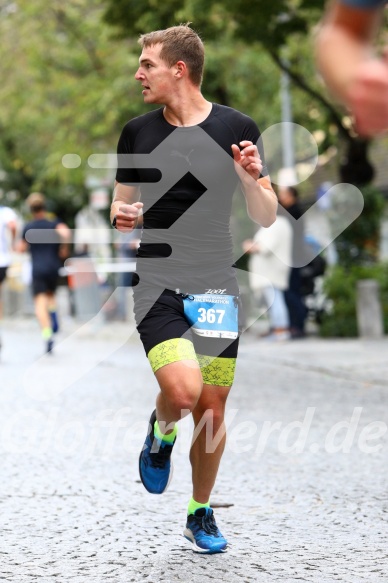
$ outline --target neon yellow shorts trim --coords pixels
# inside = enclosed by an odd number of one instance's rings
[[[207,384],[219,386],[232,386],[234,379],[236,363],[236,358],[224,358],[202,355],[197,355],[204,383]]]
[[[204,384],[220,386],[230,386],[233,384],[236,364],[236,358],[223,358],[196,354],[193,343],[189,340],[182,338],[175,338],[160,343],[151,349],[148,354],[148,358],[154,373],[159,369],[167,364],[184,360],[191,360],[197,362],[201,370]]]
[[[171,363],[183,360],[191,360],[198,361],[192,341],[182,338],[175,338],[164,341],[158,344],[151,349],[148,354],[148,358],[154,373],[161,367]]]

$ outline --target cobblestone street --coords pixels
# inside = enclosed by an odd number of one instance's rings
[[[388,578],[388,357],[388,341],[372,342],[311,339],[273,344],[247,332],[242,339],[235,384],[228,402],[228,440],[212,501],[218,525],[230,544],[226,554],[209,556],[195,555],[182,535],[191,491],[188,455],[192,421],[182,420],[174,456],[174,479],[164,496],[148,495],[138,478],[138,459],[156,392],[156,383],[137,335],[129,336],[130,324],[90,325],[79,328],[70,320],[65,321],[53,355],[41,358],[42,347],[36,322],[27,319],[5,322],[0,366],[1,464],[0,500],[1,506],[0,580],[15,583],[124,583],[135,582],[170,583],[179,581],[252,582],[386,582]]]

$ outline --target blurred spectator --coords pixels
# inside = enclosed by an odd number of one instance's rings
[[[354,114],[356,129],[362,135],[371,136],[388,130],[388,54],[380,57],[373,53],[373,42],[382,16],[385,0],[341,0],[328,3],[329,4],[316,41],[317,63],[321,73],[330,90]]]
[[[303,300],[302,291],[301,271],[299,266],[303,265],[308,262],[306,259],[306,252],[304,226],[303,214],[300,206],[298,202],[298,192],[296,188],[289,186],[279,188],[278,198],[280,203],[278,213],[281,216],[287,216],[293,230],[292,245],[291,267],[288,287],[285,292],[285,299],[289,314],[291,338],[297,339],[305,336],[305,322],[307,315],[307,309]]]
[[[284,216],[278,216],[275,222],[268,228],[259,228],[253,240],[247,240],[243,242],[244,252],[251,253],[249,264],[250,271],[249,276],[250,287],[255,294],[262,293],[267,304],[270,324],[270,338],[276,340],[284,340],[290,338],[289,327],[289,316],[285,301],[284,292],[288,286],[291,262],[292,248],[292,228],[289,221]]]
[[[95,209],[91,203],[82,209],[76,214],[75,219],[74,248],[76,257],[90,257],[95,265],[109,263],[112,257],[111,240],[111,226],[96,207]],[[107,274],[99,272],[98,277],[100,284],[106,283],[107,278]]]
[[[46,206],[45,197],[40,193],[31,193],[26,201],[33,216],[33,220],[24,226],[22,238],[18,245],[18,250],[22,252],[30,251],[32,263],[32,287],[34,299],[35,312],[42,331],[42,336],[46,344],[46,351],[51,352],[53,348],[53,334],[59,330],[55,294],[58,282],[58,271],[62,264],[62,260],[67,256],[67,246],[70,241],[70,231],[66,225],[58,220],[49,220],[46,216]],[[27,234],[32,229],[38,231]],[[33,242],[28,242],[27,237]],[[37,242],[32,241],[36,238]]]
[[[2,294],[2,284],[6,277],[7,270],[11,263],[11,249],[16,236],[17,224],[17,218],[15,212],[8,207],[0,206],[0,350],[2,345],[1,332],[1,324],[3,315]]]

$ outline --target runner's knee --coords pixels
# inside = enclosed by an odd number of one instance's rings
[[[202,384],[199,380],[194,380],[191,378],[186,380],[173,378],[167,383],[161,386],[162,393],[170,410],[176,418],[181,418],[185,416],[195,408],[202,390]]]

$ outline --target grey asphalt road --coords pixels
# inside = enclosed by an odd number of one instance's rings
[[[67,319],[52,356],[42,358],[42,347],[35,321],[26,319],[5,322],[0,367],[1,526],[0,549],[0,580],[15,583],[124,583],[137,582],[168,583],[182,581],[249,582],[386,582],[388,578],[388,407],[388,340],[373,342],[310,339],[273,344],[248,333],[242,339],[235,384],[228,403],[228,441],[212,500],[219,526],[231,544],[227,554],[204,556],[193,553],[183,535],[186,507],[191,494],[188,456],[191,428],[189,419],[182,420],[174,456],[175,473],[171,486],[163,496],[152,496],[143,489],[137,473],[138,458],[156,393],[156,384],[138,339],[129,333],[130,325],[89,323],[81,327]]]

